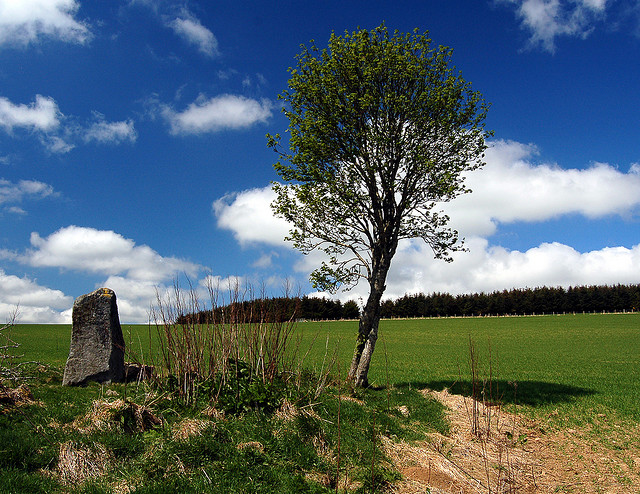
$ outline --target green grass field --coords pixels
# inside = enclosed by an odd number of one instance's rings
[[[453,387],[453,391],[465,392],[469,385],[469,340],[473,341],[478,352],[481,375],[488,378],[490,374],[497,389],[492,392],[507,403],[522,404],[525,412],[546,413],[557,409],[573,416],[577,410],[589,414],[600,409],[614,411],[625,417],[640,422],[640,314],[575,315],[526,317],[448,319],[387,320],[381,322],[380,333],[370,372],[370,381],[373,386],[404,385],[436,388]],[[325,354],[329,360],[337,349],[337,366],[342,374],[347,373],[358,324],[354,321],[299,323],[298,328],[302,335],[298,353],[304,354],[314,341],[304,364],[319,369]],[[62,368],[67,358],[70,335],[70,326],[19,325],[14,328],[13,337],[22,345],[20,349],[27,360],[36,360]],[[155,328],[124,325],[123,329],[127,344],[135,354],[148,353],[150,339],[155,340]]]

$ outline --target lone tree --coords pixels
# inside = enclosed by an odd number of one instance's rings
[[[285,103],[283,110],[289,120],[289,152],[280,146],[281,135],[267,136],[268,144],[281,156],[274,168],[285,184],[273,183],[278,198],[271,205],[276,215],[287,220],[293,226],[287,238],[305,255],[318,248],[329,256],[310,276],[314,288],[334,292],[338,287],[351,288],[363,277],[371,289],[361,315],[355,350],[349,373],[350,380],[358,387],[368,387],[368,372],[378,333],[381,299],[392,260],[401,239],[421,238],[432,248],[435,258],[451,261],[451,253],[463,248],[457,232],[447,227],[449,218],[435,207],[468,191],[463,184],[465,172],[480,168],[486,147],[484,124],[488,106],[455,69],[451,61],[452,50],[444,46],[433,47],[427,33],[391,34],[383,24],[372,30],[361,30],[341,36],[331,35],[327,49],[318,49],[313,41],[297,57],[297,67],[290,69],[289,88],[279,96]]]

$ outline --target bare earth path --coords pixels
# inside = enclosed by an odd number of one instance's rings
[[[451,429],[450,435],[432,434],[426,441],[410,444],[385,440],[386,451],[405,478],[392,487],[392,492],[402,494],[425,493],[543,493],[552,492],[585,493],[640,493],[640,425],[635,423],[622,425],[604,415],[594,417],[593,423],[580,429],[554,430],[542,421],[508,413],[496,406],[488,407],[478,403],[476,417],[478,433],[472,433],[473,404],[471,399],[447,393],[424,390],[425,396],[433,396],[447,406]]]

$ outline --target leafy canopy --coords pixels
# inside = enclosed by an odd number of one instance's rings
[[[451,63],[451,49],[441,46],[433,47],[427,33],[389,33],[384,24],[371,31],[362,30],[340,36],[331,35],[327,49],[319,50],[313,41],[297,57],[297,67],[290,69],[289,88],[279,96],[285,103],[283,111],[289,119],[289,153],[280,146],[281,137],[268,135],[269,145],[281,156],[274,168],[285,184],[273,183],[278,198],[272,204],[273,211],[294,226],[287,237],[304,254],[316,249],[323,250],[329,258],[311,276],[315,288],[334,291],[339,285],[352,286],[363,276],[371,283],[381,259],[391,259],[400,239],[421,238],[432,248],[436,257],[451,260],[450,253],[461,248],[457,232],[447,227],[449,217],[433,209],[437,203],[446,202],[466,191],[463,172],[481,167],[485,144],[484,121],[488,107],[478,92],[474,92]]]

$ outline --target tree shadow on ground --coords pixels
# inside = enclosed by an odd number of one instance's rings
[[[566,403],[574,401],[578,398],[597,394],[594,390],[569,385],[538,381],[520,381],[516,382],[501,380],[495,380],[490,383],[480,381],[476,386],[478,396],[488,403],[517,404],[537,407],[559,403]],[[399,388],[430,389],[437,391],[441,391],[446,388],[450,393],[471,396],[473,388],[470,380],[458,380],[454,382],[448,381],[437,381],[400,383],[395,386]]]

